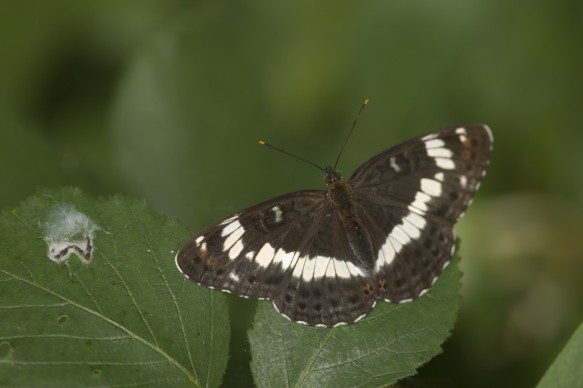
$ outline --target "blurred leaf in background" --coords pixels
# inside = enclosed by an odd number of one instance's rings
[[[74,185],[96,194],[122,192],[145,198],[155,209],[185,222],[193,231],[240,208],[280,193],[306,188],[323,188],[321,172],[255,145],[260,137],[322,165],[332,162],[363,98],[371,101],[339,165],[346,177],[368,157],[411,136],[456,123],[478,121],[490,124],[495,136],[493,160],[479,195],[459,227],[465,297],[458,325],[443,354],[430,362],[415,379],[450,386],[535,385],[583,318],[582,258],[583,181],[578,170],[583,163],[583,125],[579,117],[583,90],[582,5],[572,1],[439,1],[343,3],[302,1],[286,4],[258,1],[201,2],[169,1],[80,2],[63,0],[55,1],[3,2],[0,6],[0,206],[13,206],[40,186]],[[231,357],[225,383],[249,381],[249,348],[246,337],[253,305],[234,301]]]

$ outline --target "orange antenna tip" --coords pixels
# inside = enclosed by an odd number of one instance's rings
[[[264,145],[266,145],[266,142],[263,140],[259,140],[259,144]]]
[[[367,105],[369,101],[368,97],[367,99],[364,100],[363,105]]]

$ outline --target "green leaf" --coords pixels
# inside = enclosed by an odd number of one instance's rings
[[[226,369],[229,337],[227,310],[224,295],[199,287],[194,287],[174,268],[174,251],[189,237],[183,227],[153,212],[144,202],[119,196],[108,199],[98,199],[87,196],[74,189],[64,189],[57,191],[43,191],[25,201],[15,209],[0,214],[0,382],[1,386],[126,385],[179,386],[183,385],[218,386]]]
[[[583,324],[581,324],[567,343],[556,359],[546,372],[537,386],[540,388],[553,387],[583,387]]]
[[[249,334],[252,353],[252,369],[257,386],[385,386],[414,373],[417,368],[442,351],[440,346],[450,334],[457,314],[461,273],[457,265],[460,260],[456,257],[427,294],[414,302],[403,304],[378,303],[371,313],[357,324],[328,329],[307,327],[290,322],[276,313],[270,303],[264,302],[259,306],[254,325]]]

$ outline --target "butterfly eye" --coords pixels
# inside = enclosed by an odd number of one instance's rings
[[[334,170],[330,167],[326,167],[326,169],[325,169],[327,173],[324,178],[326,185],[329,185],[335,182],[342,180],[342,176],[340,172]]]

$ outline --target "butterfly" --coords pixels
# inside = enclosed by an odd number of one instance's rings
[[[327,190],[304,190],[282,195],[240,211],[214,223],[194,236],[178,251],[175,259],[178,269],[193,283],[249,298],[270,299],[278,312],[292,321],[313,326],[330,327],[357,322],[369,313],[378,300],[396,303],[408,302],[420,297],[429,290],[452,257],[455,246],[454,225],[470,204],[489,163],[493,139],[491,130],[484,124],[469,124],[446,128],[413,138],[378,154],[361,165],[346,182],[335,168],[324,167]]]

